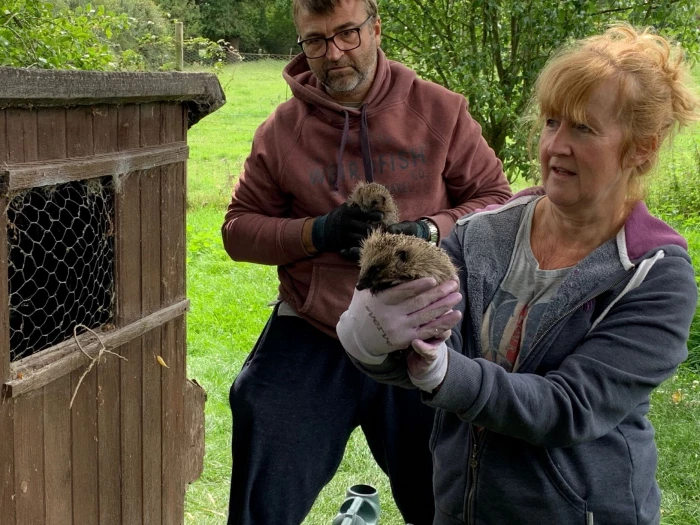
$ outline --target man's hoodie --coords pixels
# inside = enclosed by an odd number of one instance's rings
[[[278,106],[276,110],[256,131],[251,152],[235,187],[222,230],[225,247],[232,259],[279,266],[280,296],[301,316],[335,338],[335,326],[341,313],[347,308],[358,276],[358,266],[335,253],[309,254],[302,243],[302,226],[307,219],[324,215],[344,202],[358,181],[375,181],[387,187],[397,202],[402,220],[415,220],[427,217],[437,224],[441,237],[446,236],[458,218],[479,208],[505,201],[511,194],[500,162],[482,137],[480,127],[469,115],[464,97],[432,83],[419,79],[413,71],[396,62],[389,61],[379,49],[375,80],[361,108],[355,109],[342,106],[332,99],[309,69],[305,58],[300,54],[284,69],[284,77],[290,86],[294,97]]]

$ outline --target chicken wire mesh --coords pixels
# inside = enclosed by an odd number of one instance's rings
[[[110,321],[113,315],[114,282],[114,188],[111,176],[98,179],[72,182],[49,187],[32,188],[12,196],[7,209],[8,224],[7,231],[9,254],[8,262],[9,284],[10,357],[13,362],[71,338],[77,325],[83,325],[89,328],[96,328]]]

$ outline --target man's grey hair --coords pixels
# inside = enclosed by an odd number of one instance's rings
[[[327,15],[331,13],[342,3],[349,0],[293,0],[293,17],[296,26],[298,17],[303,12],[307,12],[316,15]],[[378,17],[378,11],[377,0],[361,0],[365,7],[368,17]]]

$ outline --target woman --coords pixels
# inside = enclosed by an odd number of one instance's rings
[[[521,192],[505,205],[463,217],[442,245],[461,269],[458,280],[437,286],[430,278],[405,284],[375,295],[358,291],[338,325],[340,340],[361,369],[377,380],[422,389],[424,402],[438,409],[431,444],[435,467],[436,524],[659,524],[660,492],[655,479],[657,457],[653,428],[646,417],[651,391],[671,375],[686,357],[689,328],[697,303],[697,290],[685,240],[663,222],[649,214],[643,202],[643,178],[656,163],[660,147],[676,128],[697,119],[697,100],[684,84],[684,67],[663,38],[619,24],[602,35],[583,40],[555,55],[539,76],[534,103],[539,117],[542,187]],[[394,352],[412,346],[413,352]]]

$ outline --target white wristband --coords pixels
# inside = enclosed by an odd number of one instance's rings
[[[431,392],[443,382],[447,371],[448,361],[448,351],[446,343],[442,341],[437,350],[437,357],[429,366],[426,370],[421,372],[420,376],[414,376],[408,369],[408,374],[411,381],[415,386],[424,391]]]
[[[366,349],[359,338],[360,330],[357,329],[357,317],[349,310],[342,314],[336,328],[337,334],[341,343],[348,354],[364,364],[371,365],[378,365],[382,363],[386,360],[387,354],[381,354],[379,355],[373,354]]]

